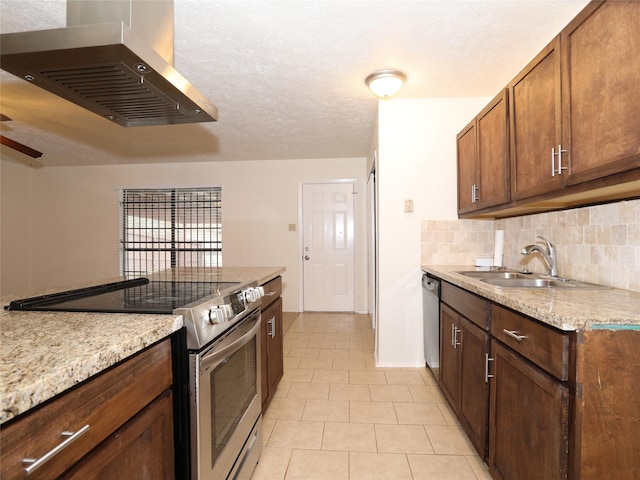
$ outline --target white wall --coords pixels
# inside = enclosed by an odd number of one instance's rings
[[[378,366],[423,366],[422,326],[421,257],[421,220],[425,218],[434,219],[457,219],[456,135],[491,98],[469,98],[452,98],[381,101],[379,105],[378,175],[379,213],[379,309],[376,356]],[[404,199],[411,199],[414,203],[414,213],[404,213]]]
[[[223,264],[229,266],[284,266],[287,270],[283,278],[283,310],[299,312],[298,233],[288,231],[288,224],[298,224],[298,183],[307,180],[357,179],[356,188],[363,193],[356,196],[356,241],[357,311],[366,311],[366,304],[365,203],[366,158],[260,161],[44,168],[39,170],[2,161],[2,295],[28,293],[117,276],[119,272],[119,188],[158,187],[223,186]]]

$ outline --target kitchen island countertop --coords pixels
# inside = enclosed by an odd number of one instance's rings
[[[170,314],[137,314],[8,311],[2,309],[0,313],[0,424],[5,422],[44,402],[172,334],[184,326],[182,316]],[[233,281],[241,282],[255,280],[261,284],[276,277],[286,270],[280,267],[222,267],[213,269],[178,269],[152,276],[154,280]],[[58,288],[53,291],[73,289],[106,282],[102,281],[83,285]],[[16,298],[2,298],[2,306]],[[31,296],[52,291],[34,292]]]
[[[618,329],[623,328],[640,329],[640,292],[612,288],[608,289],[515,288],[500,288],[477,279],[456,272],[476,270],[473,266],[446,266],[422,265],[422,270],[427,273],[533,318],[560,329],[570,331],[596,329]]]

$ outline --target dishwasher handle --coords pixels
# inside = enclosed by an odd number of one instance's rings
[[[439,297],[440,281],[427,276],[428,275],[422,275],[422,287],[435,295]]]

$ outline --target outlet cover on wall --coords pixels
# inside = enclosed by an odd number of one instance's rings
[[[292,224],[288,224],[288,231],[292,231],[292,232],[296,231],[296,224],[294,223]]]

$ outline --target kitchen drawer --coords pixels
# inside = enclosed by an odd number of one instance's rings
[[[23,458],[40,458],[66,440],[61,432],[78,432],[84,428],[84,433],[78,435],[76,440],[69,444],[28,476],[29,479],[47,479],[56,478],[77,462],[112,433],[172,385],[171,342],[167,339],[122,362],[35,409],[20,416],[3,428],[0,442],[1,456],[0,477],[10,479],[27,478]]]
[[[486,300],[476,295],[446,282],[442,282],[441,289],[441,300],[462,315],[477,325],[484,330],[488,330],[488,323],[490,307],[490,303]]]
[[[563,381],[568,380],[571,336],[569,332],[564,332],[540,323],[535,320],[494,304],[491,311],[491,335],[510,347],[555,377]]]
[[[282,292],[282,278],[283,277],[279,276],[262,285],[263,286],[265,295],[262,299],[262,303],[261,307],[263,310],[270,305],[274,301],[281,296]]]

